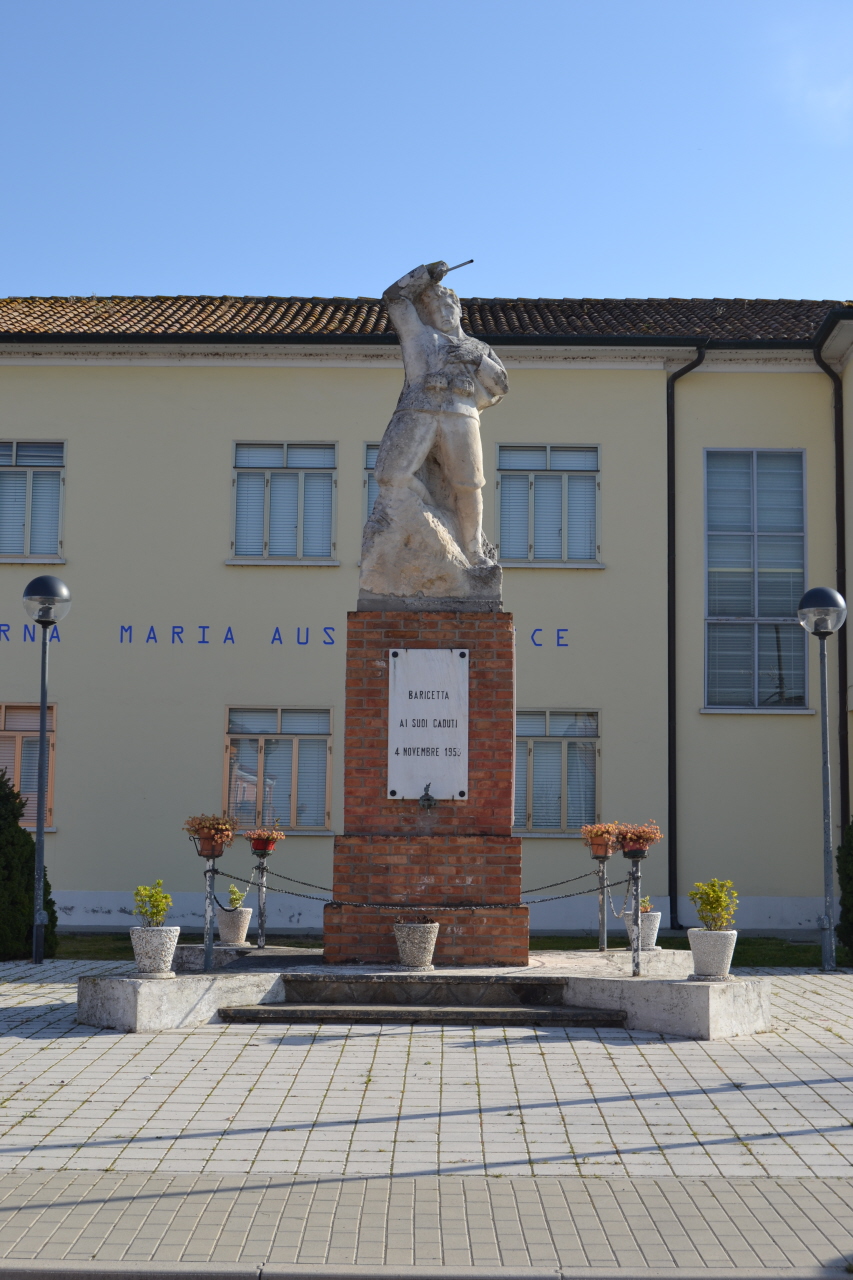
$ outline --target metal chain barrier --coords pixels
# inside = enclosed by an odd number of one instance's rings
[[[435,905],[423,903],[368,903],[330,898],[321,898],[317,895],[302,894],[292,890],[268,886],[269,891],[325,902],[335,906],[369,907],[380,910],[420,910],[433,912],[442,911],[471,910],[488,910],[502,904],[477,904]],[[598,892],[598,886],[592,888],[536,900],[528,905],[585,895]],[[254,881],[214,868],[214,875],[223,875],[251,887]],[[569,880],[554,883],[560,884],[573,882],[596,872],[589,872]],[[627,880],[613,882],[614,886],[630,882]],[[538,892],[542,890],[528,890],[524,893]],[[278,878],[290,880],[286,875]],[[298,880],[294,883],[306,883]],[[546,885],[542,889],[550,887]]]
[[[592,893],[598,893],[598,886],[594,886],[593,888],[560,895],[556,895],[543,899],[537,899],[530,903],[523,904],[525,905],[536,905],[540,903],[579,896],[583,896]],[[629,879],[621,881],[612,882],[612,887],[626,883],[630,883]]]
[[[268,885],[267,890],[271,892],[279,892],[293,896],[326,902],[333,901],[329,898],[321,898],[317,895],[310,895],[302,894],[292,890],[282,889]],[[254,880],[247,880],[237,875],[215,869],[215,874],[225,875],[229,878],[250,886],[254,885]],[[322,886],[310,886],[312,887],[325,888]],[[267,874],[276,874],[268,871]],[[297,880],[296,883],[304,883]],[[287,877],[280,877],[286,879],[290,879]],[[356,904],[345,904],[348,905],[358,905]],[[331,893],[331,889],[326,891]]]
[[[522,894],[526,894],[543,891],[550,888],[559,886],[567,883],[571,883],[591,875],[596,875],[597,871],[591,870],[586,873],[557,882],[538,887],[534,889],[522,890]]]
[[[275,872],[267,868],[267,874],[269,875],[308,887],[317,888],[330,893],[333,891],[324,886],[319,886],[309,882],[304,882],[293,877],[288,876],[284,874]]]
[[[623,903],[622,910],[617,913],[613,904],[612,897],[609,891],[612,886],[608,886],[608,895],[610,907],[613,914],[616,919],[620,919],[624,917],[627,909],[629,900],[631,896],[631,879],[629,876],[628,881],[614,882],[614,886],[617,884],[625,883],[629,884]]]

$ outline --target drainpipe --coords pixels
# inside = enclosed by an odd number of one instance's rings
[[[842,379],[822,357],[824,341],[819,341],[812,351],[818,367],[831,379],[833,387],[835,491],[836,569],[836,589],[846,600],[846,554],[843,389]],[[838,659],[838,731],[840,810],[842,835],[850,823],[850,793],[848,725],[848,660],[846,622],[839,634],[837,651]]]
[[[678,879],[677,772],[676,593],[676,498],[675,441],[675,382],[701,365],[705,357],[706,338],[697,347],[697,357],[668,376],[666,384],[667,511],[667,700],[668,722],[667,747],[668,795],[667,824],[668,852],[668,890],[670,901],[670,927],[676,929],[684,928],[678,921]]]

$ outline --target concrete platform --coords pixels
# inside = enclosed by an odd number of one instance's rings
[[[693,960],[689,952],[667,951],[644,953],[644,975],[631,978],[629,951],[534,953],[528,966],[502,969],[443,968],[426,974],[385,967],[308,965],[297,947],[277,956],[236,949],[223,968],[211,974],[180,973],[174,982],[158,983],[132,977],[82,978],[79,983],[78,1022],[89,1025],[144,1032],[227,1021],[451,1023],[457,1025],[518,1025],[611,1026],[705,1040],[724,1039],[770,1029],[770,980],[752,977],[724,983],[688,982]]]
[[[279,946],[268,946],[262,950],[251,944],[239,947],[215,944],[213,951],[214,972],[224,969],[252,970],[257,969],[281,969],[293,964],[322,963],[322,946],[310,948]],[[199,944],[178,944],[171,969],[177,973],[202,973],[204,969],[204,946]]]

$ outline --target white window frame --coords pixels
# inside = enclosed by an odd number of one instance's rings
[[[767,447],[753,448],[714,446],[703,449],[704,588],[704,653],[703,714],[793,715],[814,714],[810,707],[809,674],[809,658],[806,634],[803,630],[804,658],[804,701],[802,706],[762,707],[758,702],[759,665],[758,656],[758,625],[798,624],[796,614],[787,617],[759,616],[726,616],[709,614],[709,543],[714,534],[709,531],[708,508],[708,455],[717,452],[750,454],[753,458],[752,473],[752,500],[754,526],[757,520],[757,454],[762,453],[776,453],[799,454],[802,460],[803,510],[803,591],[808,590],[808,561],[807,453],[805,448],[779,448]],[[710,624],[750,624],[753,628],[753,705],[731,704],[709,704],[708,697],[709,676],[708,641]],[[757,555],[757,526],[747,535],[754,539],[753,573],[757,585],[758,564]],[[753,590],[753,602],[757,608],[757,586]]]
[[[515,771],[523,767],[526,771],[526,805],[527,821],[525,826],[515,826],[515,777],[513,781],[513,834],[529,838],[575,838],[580,836],[580,829],[567,826],[568,794],[567,771],[567,751],[564,744],[561,761],[561,826],[557,828],[532,828],[533,744],[539,742],[555,743],[590,742],[595,743],[595,821],[600,821],[601,760],[602,714],[600,709],[591,707],[551,708],[519,706],[515,714],[546,714],[546,735],[522,735],[515,732]],[[598,731],[596,736],[572,737],[561,735],[549,736],[551,714],[596,714]],[[526,754],[522,756],[519,743],[526,743]]]
[[[39,705],[16,702],[0,703],[0,738],[15,738],[15,757],[11,781],[16,790],[20,791],[23,739],[38,739],[38,727],[25,730],[4,728],[7,711],[11,708],[30,710],[37,721],[39,713]],[[45,812],[45,831],[56,831],[54,820],[54,787],[56,722],[57,708],[55,703],[48,703],[48,725],[47,734],[48,756],[47,790]],[[33,802],[31,819],[28,815],[19,823],[21,827],[29,831],[36,831],[36,804]]]
[[[378,449],[380,442],[371,442],[369,441],[364,443],[363,450],[363,457],[364,461],[363,472],[363,486],[362,509],[363,519],[362,524],[366,523],[370,513],[368,506],[369,480],[374,474],[374,469],[368,462],[368,450],[373,449]]]
[[[327,440],[308,440],[266,441],[255,439],[232,440],[231,533],[231,557],[226,563],[236,565],[280,565],[337,566],[340,562],[337,558],[337,501],[338,479],[338,443]],[[272,474],[298,474],[298,486],[297,554],[293,556],[273,556],[269,554],[270,480]],[[306,475],[328,474],[332,480],[330,557],[303,557],[304,482]],[[244,474],[263,474],[265,478],[264,507],[264,550],[261,556],[236,555],[237,476]],[[313,468],[284,466],[269,468],[236,465],[236,447],[249,444],[283,448],[285,463],[288,447],[320,447],[333,448],[335,452],[335,466]]]
[[[331,830],[332,764],[334,713],[332,708],[320,707],[313,703],[310,707],[297,707],[289,704],[283,707],[263,706],[248,707],[241,704],[227,707],[225,713],[225,746],[223,792],[223,815],[227,816],[229,812],[230,757],[231,743],[243,739],[258,739],[258,775],[263,779],[264,740],[289,740],[293,743],[291,785],[291,825],[282,826],[283,831],[295,835],[328,834]],[[326,779],[326,790],[324,808],[325,819],[322,826],[296,825],[298,798],[298,761],[299,745],[302,740],[325,740],[327,744]],[[245,710],[263,712],[276,711],[280,731],[282,713],[321,710],[329,713],[329,733],[247,732],[230,732],[230,713],[235,710]],[[251,825],[263,826],[263,786],[256,790],[255,819]],[[249,829],[244,825],[237,830]]]
[[[507,568],[604,568],[601,558],[600,507],[601,446],[597,444],[560,441],[552,444],[514,440],[501,442],[496,445],[496,480],[495,543],[501,565]],[[559,560],[534,559],[534,480],[537,475],[564,476],[562,491],[562,542],[563,554]],[[572,475],[591,475],[595,477],[595,535],[596,555],[587,559],[570,559],[567,555],[568,521],[567,499],[568,487],[566,477]],[[510,476],[527,475],[531,498],[528,509],[528,555],[526,559],[509,559],[502,556],[500,542],[501,516],[501,482],[504,474]],[[544,448],[546,452],[546,469],[535,468],[527,472],[520,469],[500,469],[500,449],[513,448]],[[550,469],[551,448],[596,450],[599,465],[596,470],[566,470],[562,468]]]
[[[67,456],[67,440],[54,437],[50,441],[30,438],[2,439],[3,444],[13,444],[13,464],[0,464],[0,471],[18,474],[25,472],[27,477],[24,540],[24,553],[0,554],[0,563],[64,564],[64,505]],[[43,473],[48,471],[59,472],[58,549],[56,555],[40,553],[31,555],[28,550],[30,539],[33,472]],[[43,443],[55,443],[63,445],[63,461],[61,465],[47,463],[43,466],[17,465],[17,450],[19,445],[29,445]]]

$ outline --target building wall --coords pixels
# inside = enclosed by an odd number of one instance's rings
[[[359,363],[143,362],[0,366],[0,435],[68,440],[64,576],[75,601],[51,655],[51,700],[57,702],[55,833],[47,835],[47,865],[67,924],[113,926],[125,919],[134,885],[162,877],[176,898],[175,918],[191,923],[200,908],[201,862],[180,828],[187,813],[221,809],[227,706],[331,706],[337,721],[333,742],[333,830],[341,831],[345,611],[355,606],[364,497],[363,443],[379,440],[397,398],[401,374],[393,352]],[[510,367],[511,393],[483,416],[487,532],[494,531],[496,446],[500,443],[575,443],[601,446],[601,569],[506,569],[504,606],[516,616],[519,707],[597,709],[601,716],[600,800],[602,817],[666,822],[666,372],[662,359],[645,357],[615,368],[543,360],[544,367]],[[807,448],[808,584],[835,582],[831,386],[824,374],[800,372],[697,372],[677,384],[681,885],[714,875],[733,878],[742,895],[741,926],[812,925],[821,891],[820,751],[817,715],[703,715],[704,545],[703,450],[712,446]],[[229,566],[233,441],[338,441],[337,567]],[[37,698],[38,648],[22,640],[21,591],[38,567],[3,564],[1,621],[12,625],[3,655],[2,700],[32,702]],[[579,840],[544,837],[524,841],[524,885],[530,888],[589,870],[589,856]],[[331,835],[293,835],[270,864],[317,885],[331,885]],[[596,917],[592,898],[553,902],[532,910],[534,929],[588,927]],[[299,929],[320,925],[320,903],[288,896],[277,921]],[[666,906],[666,841],[652,851],[643,883]],[[226,869],[248,875],[247,846],[239,839],[223,859]],[[811,654],[809,706],[818,707],[816,643]],[[171,627],[183,626],[183,644],[172,642]],[[621,858],[612,862],[612,878],[622,878]]]
[[[835,584],[835,535],[833,427],[830,380],[818,370],[813,373],[695,372],[677,383],[677,505],[680,872],[682,898],[695,881],[713,876],[734,880],[742,897],[738,924],[756,929],[771,923],[792,927],[813,927],[823,902],[821,764],[817,641],[808,644],[808,712],[736,713],[703,714],[704,510],[702,503],[704,451],[709,448],[804,448],[806,452],[806,586]],[[833,773],[837,780],[837,671],[834,654],[830,663],[830,736]],[[840,835],[838,807],[835,803],[836,838]],[[693,916],[685,898],[683,915]]]

